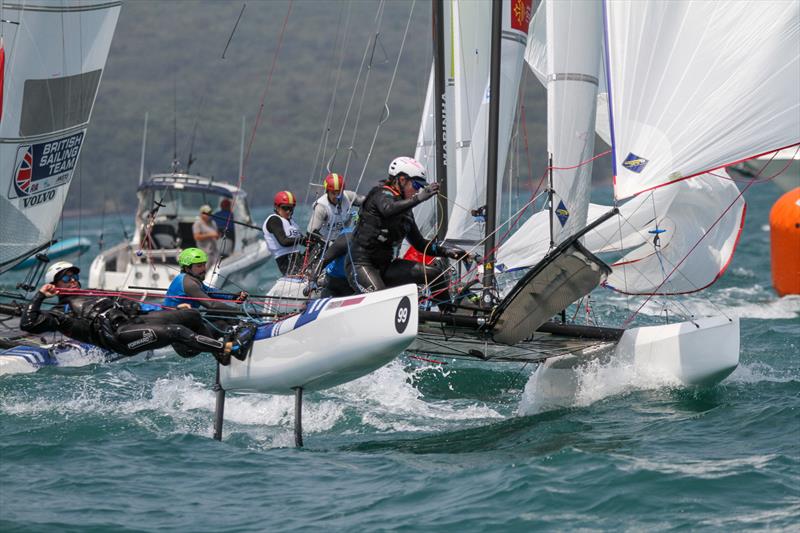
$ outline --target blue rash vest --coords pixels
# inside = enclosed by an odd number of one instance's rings
[[[167,291],[164,302],[164,306],[168,308],[175,308],[182,303],[187,303],[193,308],[222,306],[227,309],[227,304],[219,304],[212,302],[196,299],[206,297],[216,299],[234,300],[236,296],[230,294],[215,292],[215,290],[196,278],[190,278],[199,286],[202,291],[202,295],[198,294],[191,296],[185,292],[184,283],[187,273],[181,272],[172,281]]]

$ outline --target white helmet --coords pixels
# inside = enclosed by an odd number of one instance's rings
[[[56,277],[61,273],[66,270],[74,270],[77,274],[81,270],[73,264],[69,262],[65,261],[57,261],[51,265],[47,270],[45,276],[45,282],[51,284],[56,282]]]
[[[426,168],[419,162],[411,157],[402,156],[396,158],[390,163],[388,171],[389,176],[394,177],[400,174],[405,174],[410,178],[419,178],[426,179]]]

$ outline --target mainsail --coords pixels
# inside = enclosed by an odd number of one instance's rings
[[[604,3],[611,133],[616,198],[621,199],[771,151],[800,143],[800,3],[795,1],[669,2],[614,1]]]
[[[711,170],[722,165],[800,142],[800,99],[797,94],[800,83],[800,3],[737,2],[733,4],[678,2],[663,3],[614,1],[605,5],[608,78],[598,82],[597,132],[613,145],[616,168],[615,194],[619,200],[636,194],[620,207],[620,215],[587,235],[584,245],[593,252],[615,253],[614,272],[608,279],[608,286],[629,294],[679,294],[701,290],[717,280],[731,260],[744,221],[745,201],[724,169]],[[510,269],[533,265],[548,251],[542,235],[548,221],[542,213],[530,218],[501,248],[497,262]],[[540,81],[546,81],[550,24],[545,24],[549,13],[540,8],[534,17],[526,59]],[[589,221],[610,207],[589,206]],[[600,105],[610,100],[611,108]],[[595,46],[604,50],[602,41]]]
[[[489,76],[490,35],[485,21],[490,19],[491,1],[457,2],[455,11],[458,15],[454,50],[456,57],[456,106],[455,117],[457,194],[451,199],[453,206],[446,238],[452,242],[475,243],[484,237],[482,224],[477,223],[473,212],[481,209],[486,204],[487,146],[490,95]],[[517,103],[530,15],[531,0],[511,0],[503,2],[500,99],[500,120],[498,146],[498,175],[502,176],[505,169]],[[502,189],[502,181],[498,179],[498,198]]]
[[[48,245],[57,225],[86,133],[120,10],[120,2],[36,0],[17,4],[3,3],[2,37],[5,47],[5,70],[3,78],[3,105],[0,120],[0,273],[9,269],[35,251]]]

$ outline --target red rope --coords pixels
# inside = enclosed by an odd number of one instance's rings
[[[425,358],[418,356],[412,355],[408,355],[409,358],[415,359],[430,363],[442,365],[446,365],[449,363],[436,360]]]
[[[752,179],[748,184],[714,222],[710,225],[708,229],[669,273],[659,285],[655,289],[629,317],[623,322],[623,327],[628,326],[635,317],[641,310],[659,291],[663,286],[693,252],[710,232],[720,221],[744,194],[756,180]]]

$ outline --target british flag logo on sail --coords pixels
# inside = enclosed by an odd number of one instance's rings
[[[56,137],[34,144],[22,144],[18,145],[13,179],[8,192],[8,199],[14,199],[21,198],[25,207],[36,205],[55,197],[55,189],[69,183],[78,160],[85,132],[84,130],[62,137]]]
[[[22,195],[28,194],[31,184],[33,165],[32,147],[29,145],[24,153],[16,173],[15,182],[18,192]]]

